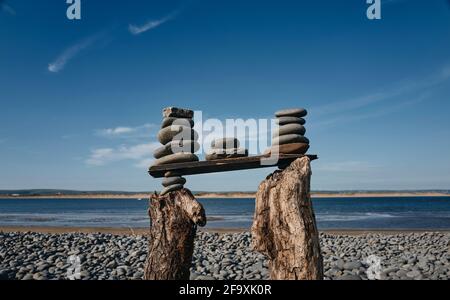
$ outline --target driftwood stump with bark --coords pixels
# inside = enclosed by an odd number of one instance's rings
[[[252,242],[254,249],[269,257],[270,279],[279,280],[318,280],[323,279],[323,261],[320,250],[319,237],[314,214],[310,197],[310,182],[311,174],[310,159],[306,156],[293,161],[284,171],[277,171],[267,177],[260,185],[257,193],[254,220],[252,228]]]
[[[202,226],[206,225],[206,218],[204,209],[200,203],[196,201],[194,197],[190,191],[186,189],[170,193],[164,196],[152,195],[150,199],[149,215],[151,222],[149,237],[149,250],[144,272],[144,278],[148,280],[188,280],[190,276],[190,269],[192,258],[197,225]]]

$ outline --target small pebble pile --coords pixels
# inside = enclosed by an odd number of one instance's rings
[[[163,109],[163,121],[158,136],[159,142],[163,145],[154,151],[154,156],[156,160],[152,166],[157,166],[167,164],[198,161],[198,157],[194,153],[199,150],[198,133],[193,129],[194,125],[193,117],[195,113],[191,110],[172,107]],[[161,195],[183,189],[186,179],[172,172],[168,172],[162,182],[163,188]]]
[[[297,109],[289,109],[276,112],[276,122],[279,127],[273,135],[272,142],[272,147],[270,148],[270,152],[284,154],[305,154],[309,148],[309,139],[304,136],[306,130],[304,126],[305,122],[306,122],[304,118],[307,114],[307,111],[303,108],[299,108]]]
[[[205,159],[209,161],[212,160],[231,158],[246,157],[248,156],[248,150],[240,147],[240,143],[238,139],[234,138],[219,138],[221,139],[216,139],[211,142],[211,150],[206,154]]]
[[[71,267],[69,256],[78,255],[80,262],[80,280],[135,280],[143,278],[143,271],[148,249],[148,239],[144,236],[133,236],[93,233],[87,234],[77,233],[55,234],[33,233],[0,233],[0,279],[36,280],[67,279],[67,271]],[[376,255],[381,263],[377,277],[383,280],[416,280],[425,279],[446,280],[450,279],[450,233],[407,233],[387,235],[383,234],[351,235],[336,235],[320,233],[320,241],[324,264],[324,275],[326,280],[367,280],[373,265],[367,262],[370,256]],[[195,280],[223,279],[244,280],[269,279],[268,262],[265,257],[251,249],[251,236],[249,232],[220,234],[207,232],[197,232],[190,279]]]

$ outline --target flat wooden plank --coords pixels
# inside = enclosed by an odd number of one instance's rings
[[[163,178],[165,173],[170,171],[180,175],[191,175],[211,173],[234,171],[240,170],[272,167],[291,162],[298,158],[305,156],[306,155],[295,154],[280,154],[278,162],[270,164],[262,164],[260,160],[267,160],[267,155],[254,156],[248,157],[223,159],[211,161],[204,161],[180,163],[162,165],[150,167],[149,172],[150,175],[155,178]],[[312,160],[318,159],[317,155],[307,155]]]

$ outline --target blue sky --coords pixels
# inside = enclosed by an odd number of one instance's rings
[[[163,107],[174,105],[203,111],[203,118],[268,118],[281,108],[304,107],[309,111],[306,126],[311,145],[310,153],[317,153],[321,158],[313,164],[313,190],[373,189],[450,189],[450,6],[447,0],[410,0],[384,1],[381,20],[367,20],[366,14],[367,5],[364,0],[323,1],[135,1],[131,4],[121,1],[82,0],[82,20],[72,21],[66,18],[66,5],[64,0],[45,0],[39,1],[1,0],[0,21],[0,189],[27,188],[60,188],[94,190],[154,190],[160,188],[160,180],[153,179],[146,173]],[[271,169],[188,177],[188,187],[194,190],[254,190]]]

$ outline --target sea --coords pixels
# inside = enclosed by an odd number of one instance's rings
[[[450,197],[420,197],[342,198],[313,198],[313,207],[319,229],[390,229],[423,229],[427,230],[440,229],[450,229]],[[0,226],[78,227],[144,228],[149,226],[149,218],[147,214],[148,201],[139,199],[15,199],[0,199]],[[239,228],[250,229],[253,217],[255,200],[246,198],[238,199],[198,199],[203,205],[209,219],[206,228]]]

